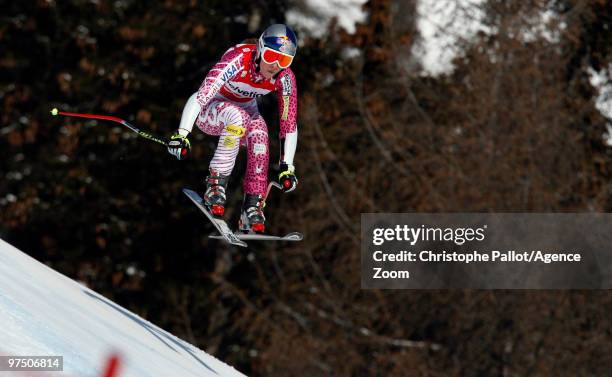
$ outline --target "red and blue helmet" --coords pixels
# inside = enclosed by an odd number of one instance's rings
[[[283,24],[275,24],[270,26],[263,32],[258,41],[257,57],[269,64],[277,63],[281,69],[287,68],[291,63],[297,51],[297,37],[291,28]]]

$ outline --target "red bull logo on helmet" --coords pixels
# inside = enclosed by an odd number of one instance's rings
[[[281,37],[277,37],[277,41],[276,41],[279,46],[279,51],[282,52],[286,53],[290,51],[292,46],[291,47],[292,44],[291,40],[286,36],[279,36]]]

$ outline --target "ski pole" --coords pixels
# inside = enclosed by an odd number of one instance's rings
[[[265,202],[270,192],[272,187],[277,187],[277,188],[282,190],[282,186],[278,183],[274,181],[270,181],[267,188],[266,194],[263,200],[265,204]]]
[[[123,119],[113,116],[93,114],[81,113],[77,113],[60,111],[56,108],[53,108],[50,113],[54,116],[61,115],[71,117],[75,117],[93,119],[114,121],[125,126],[142,137],[163,145],[166,146],[168,145],[167,141],[163,140],[163,139],[144,131],[143,131],[132,124]]]
[[[282,190],[282,186],[278,183],[274,181],[270,181],[267,187],[267,190],[264,198],[263,199],[263,205],[265,208],[266,202],[272,187],[275,187],[281,190]]]

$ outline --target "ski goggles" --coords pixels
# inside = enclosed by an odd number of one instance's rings
[[[267,47],[265,47],[262,52],[261,58],[265,63],[270,64],[277,63],[280,68],[284,69],[290,66],[293,60],[293,56],[286,54],[280,52]]]

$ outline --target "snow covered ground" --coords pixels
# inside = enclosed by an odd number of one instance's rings
[[[287,12],[286,16],[288,24],[297,26],[302,30],[315,37],[321,37],[327,29],[328,25],[332,18],[336,17],[340,26],[350,33],[354,33],[356,23],[365,21],[366,17],[365,12],[361,9],[366,0],[305,0],[305,9],[291,9]]]
[[[483,14],[478,6],[485,0],[419,0],[417,5],[418,19],[417,26],[421,36],[420,43],[414,48],[413,53],[422,63],[425,73],[434,75],[450,72],[453,68],[450,62],[457,54],[456,42],[460,39],[468,39],[484,27],[481,22]],[[331,19],[335,17],[341,27],[350,33],[354,33],[356,23],[366,21],[367,15],[361,8],[367,0],[305,0],[305,9],[293,8],[288,11],[286,16],[288,23],[315,37],[321,37],[325,32]]]
[[[598,72],[591,68],[590,67],[588,72],[591,85],[597,90],[598,96],[596,99],[596,106],[603,116],[610,120],[606,125],[606,131],[603,136],[604,142],[608,147],[612,147],[612,64],[610,64],[607,69],[603,69]]]
[[[422,65],[424,75],[437,75],[452,72],[453,68],[451,62],[460,51],[457,41],[462,40],[468,40],[479,31],[489,31],[482,23],[482,10],[478,7],[486,0],[418,0],[417,5],[418,20],[417,26],[420,36],[411,53]],[[322,37],[326,31],[332,18],[336,18],[340,27],[344,28],[348,33],[354,33],[356,24],[367,20],[367,15],[362,8],[366,0],[305,0],[303,8],[291,8],[286,15],[288,23],[298,28],[298,30],[314,37]],[[347,51],[352,56],[359,55],[356,51],[352,49]]]
[[[482,23],[483,14],[480,6],[484,0],[419,0],[417,7],[418,17],[417,26],[421,38],[413,49],[413,53],[421,63],[425,74],[434,75],[452,72],[454,67],[451,62],[459,52],[457,41],[470,39],[479,31],[491,32]]]
[[[121,362],[116,377],[161,377],[178,376],[182,377],[209,376],[236,377],[244,375],[220,361],[121,307],[113,302],[33,259],[0,239],[0,355],[21,356],[31,355],[46,356],[63,356],[64,372],[48,372],[37,374],[18,372],[0,372],[1,376],[24,376],[101,377],[108,356],[114,353],[119,354]]]

